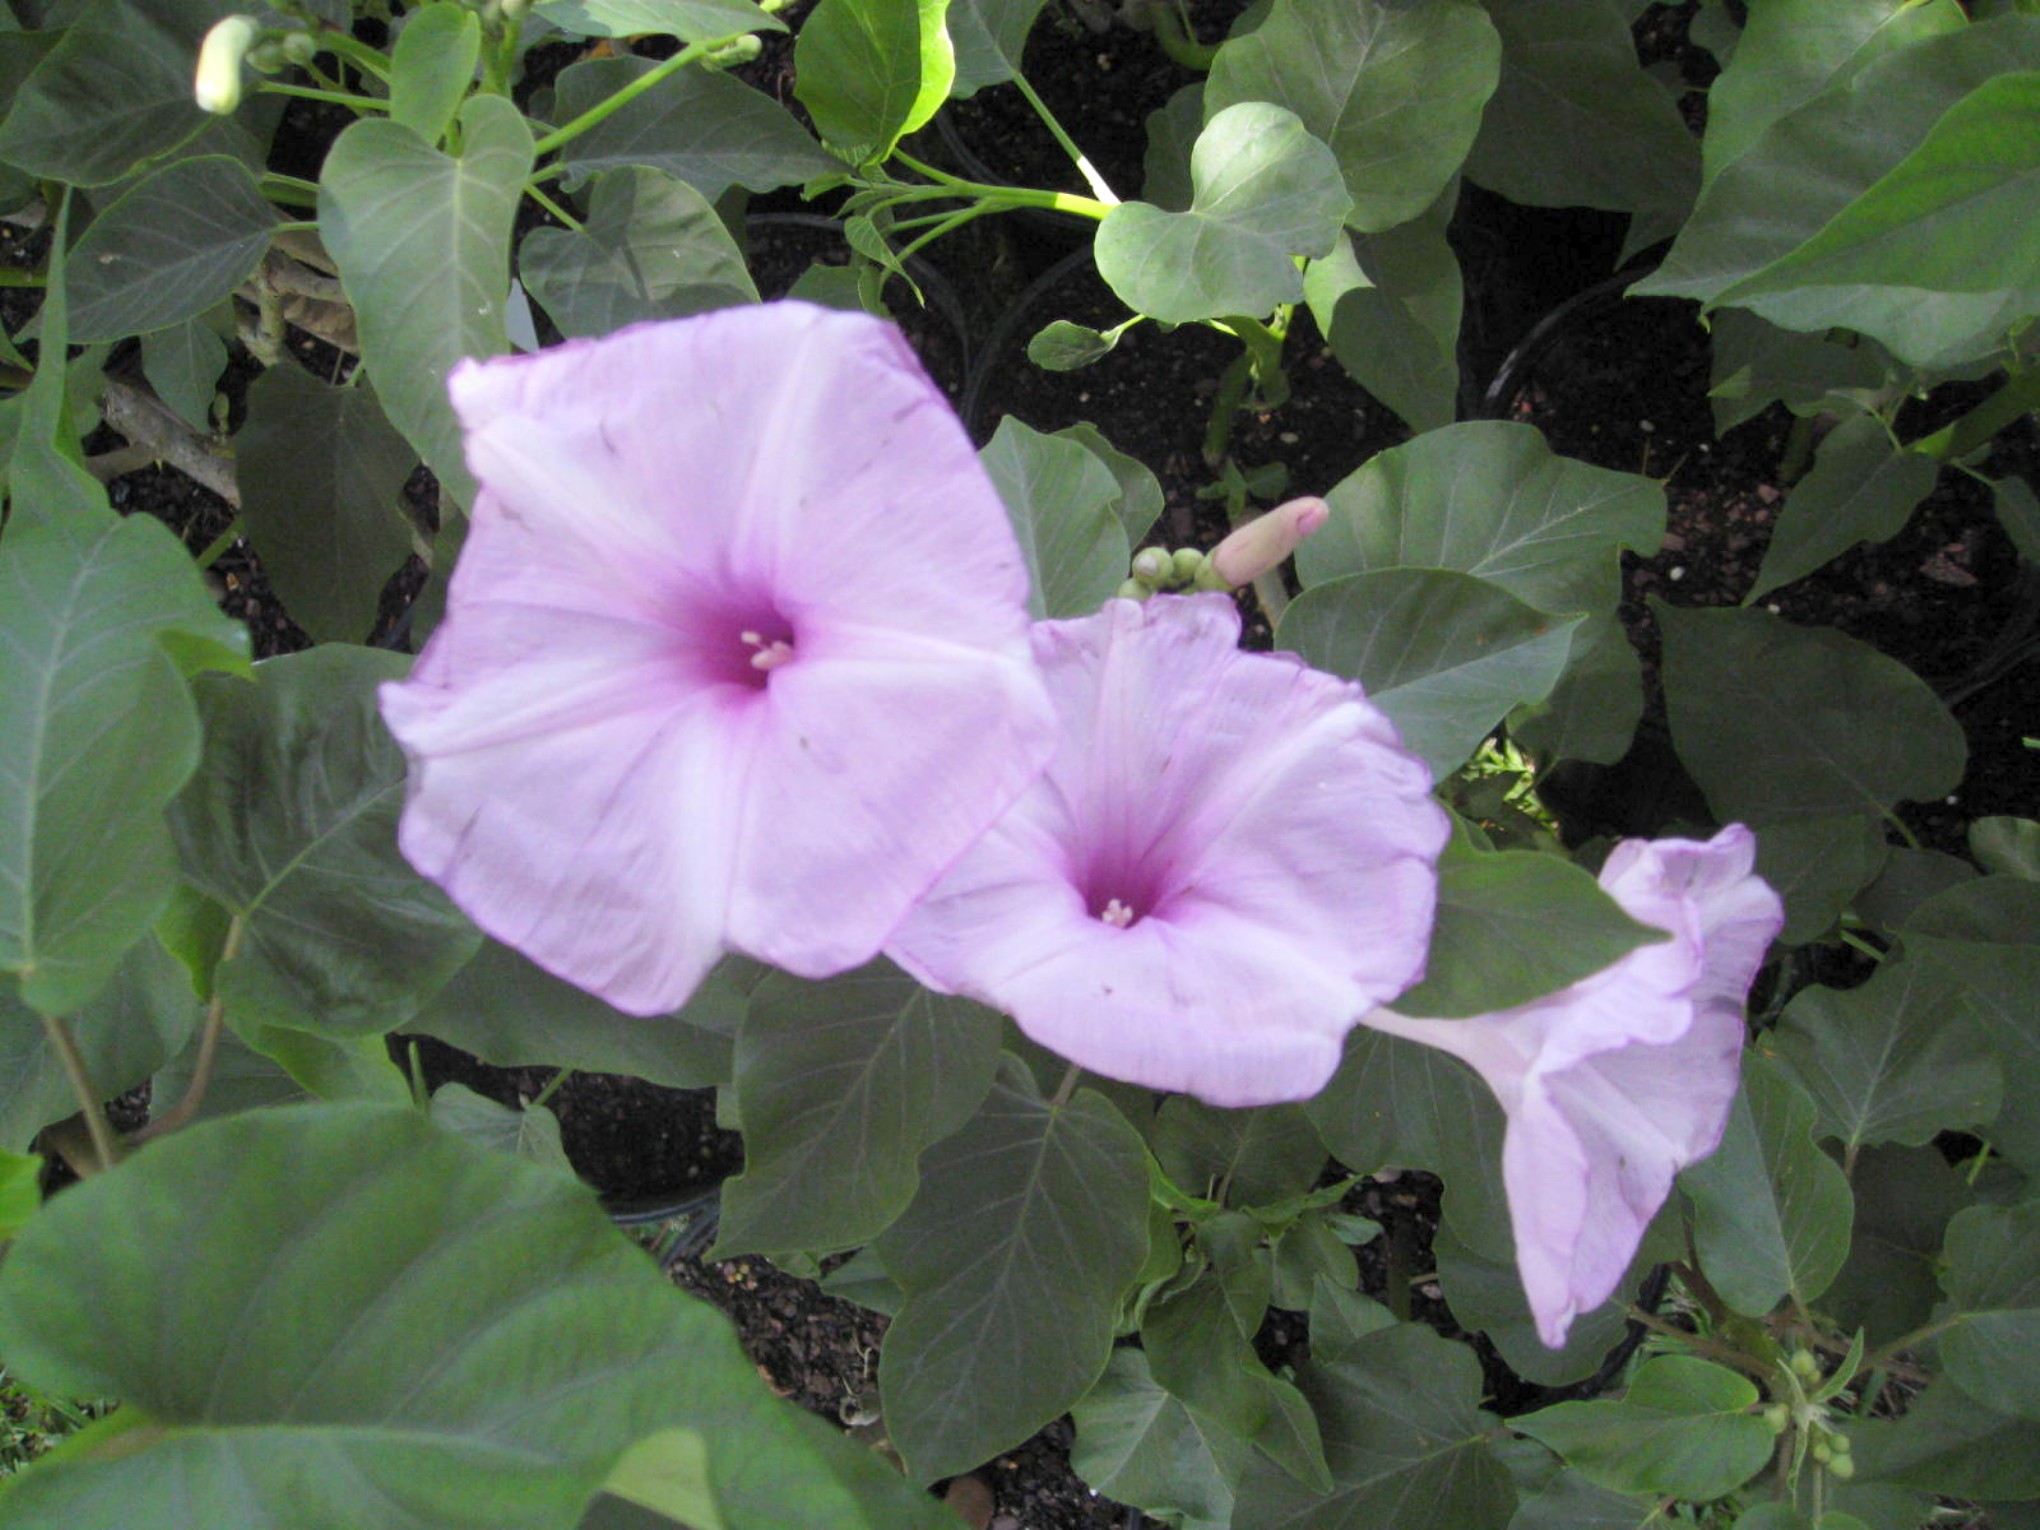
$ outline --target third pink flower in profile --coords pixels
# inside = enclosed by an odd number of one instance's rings
[[[1753,873],[1755,839],[1737,824],[1707,840],[1623,841],[1609,854],[1600,884],[1635,920],[1669,933],[1670,939],[1640,947],[1602,971],[1548,997],[1496,1014],[1458,1020],[1411,1019],[1384,1009],[1367,1017],[1369,1027],[1451,1052],[1477,1070],[1499,1098],[1507,1118],[1502,1164],[1520,1272],[1541,1339],[1562,1346],[1571,1321],[1612,1295],[1679,1171],[1718,1146],[1740,1078],[1746,995],[1784,918],[1778,896]]]
[[[1402,749],[1393,727],[1354,684],[1311,670],[1291,656],[1241,653],[1239,617],[1230,599],[1216,594],[1112,602],[1096,617],[1037,625],[1034,644],[1064,735],[1043,777],[937,885],[888,945],[889,954],[926,983],[1001,1007],[1034,1039],[1096,1073],[1235,1106],[1305,1098],[1320,1089],[1336,1066],[1343,1036],[1368,1008],[1402,991],[1422,973],[1436,897],[1435,863],[1449,831],[1424,764]]]
[[[956,419],[893,328],[867,316],[787,303],[731,309],[455,370],[450,386],[481,493],[440,626],[407,681],[384,689],[383,712],[412,766],[400,834],[403,851],[488,932],[623,1009],[647,1014],[678,1007],[726,948],[814,977],[868,961],[916,899],[1038,774],[1053,742],[1053,719],[1028,649],[1025,566],[999,499]]]

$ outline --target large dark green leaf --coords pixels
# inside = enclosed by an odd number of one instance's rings
[[[1724,1299],[1738,1311],[1757,1317],[1767,1313],[1787,1294],[1809,1304],[1825,1290],[1848,1253],[1853,1205],[1849,1185],[1841,1170],[1814,1142],[1815,1109],[1809,1097],[1762,1055],[1745,1053],[1742,1091],[1736,1099],[1719,1150],[1682,1173],[1680,1181],[1695,1209],[1694,1238],[1705,1275]]]
[[[750,994],[765,970],[744,958],[726,957],[708,976],[683,1009],[668,1016],[646,1017],[624,1014],[593,995],[544,971],[507,946],[485,939],[479,951],[406,1026],[439,1037],[498,1067],[542,1065],[625,1075],[672,1088],[703,1088],[727,1083],[731,1076],[733,1041]]]
[[[1858,892],[1882,869],[1888,852],[1882,818],[1864,814],[1827,818],[1803,818],[1764,827],[1758,831],[1757,874],[1777,891],[1785,905],[1786,921],[1779,938],[1788,945],[1804,944],[1827,934]]]
[[[955,77],[949,90],[953,98],[966,98],[986,86],[1009,80],[1017,73],[1025,42],[1043,5],[1043,0],[950,0],[946,22],[955,49]]]
[[[512,229],[533,156],[532,137],[520,113],[503,97],[479,96],[461,110],[462,146],[458,159],[442,153],[413,130],[388,120],[359,120],[344,131],[328,153],[321,172],[320,231],[356,312],[363,358],[390,418],[460,504],[471,505],[475,487],[462,458],[459,427],[445,392],[445,378],[457,360],[501,354],[510,348],[505,328]]]
[[[713,201],[734,185],[760,193],[841,169],[787,111],[768,96],[719,71],[682,70],[632,101],[561,148],[570,187],[595,171],[640,165],[661,170],[690,184]],[[563,71],[557,84],[556,117],[565,122],[601,103],[656,65],[634,57],[590,60]]]
[[[1127,577],[1131,548],[1119,514],[1122,488],[1103,459],[1079,440],[1038,432],[1014,416],[1007,416],[979,455],[999,492],[1028,564],[1030,579],[1029,611],[1037,618],[1071,618],[1096,612]]]
[[[1500,81],[1465,164],[1468,178],[1519,203],[1543,206],[1589,206],[1633,213],[1641,227],[1631,235],[1631,246],[1648,243],[1677,227],[1698,188],[1701,156],[1672,99],[1638,64],[1627,17],[1612,0],[1514,0],[1489,7],[1503,47]]]
[[[1928,1323],[1941,1294],[1937,1274],[1948,1221],[1976,1198],[1974,1192],[1937,1148],[1871,1147],[1858,1154],[1850,1176],[1857,1203],[1848,1257],[1821,1301],[1824,1313],[1832,1315],[1845,1333],[1864,1328],[1872,1345],[1894,1340]]]
[[[1823,1134],[1838,1139],[1849,1153],[1868,1142],[1924,1145],[1945,1129],[1979,1126],[1997,1117],[2003,1081],[1999,1065],[1967,1011],[1964,992],[1932,967],[1902,956],[1884,961],[1866,984],[1844,991],[1816,985],[1799,990],[1787,1007],[1768,1043],[1814,1100]]]
[[[1220,46],[1204,91],[1206,120],[1241,102],[1267,102],[1286,108],[1332,150],[1353,205],[1347,221],[1358,231],[1380,232],[1412,220],[1436,200],[1470,149],[1495,86],[1501,50],[1490,17],[1477,6],[1453,0],[1413,7],[1363,0],[1275,0],[1258,26]]]
[[[1659,1355],[1641,1366],[1621,1399],[1565,1403],[1513,1419],[1512,1426],[1560,1453],[1572,1468],[1600,1486],[1622,1493],[1652,1493],[1699,1502],[1718,1498],[1739,1487],[1763,1466],[1775,1449],[1776,1437],[1755,1409],[1760,1394],[1750,1379],[1693,1355]]]
[[[1957,1214],[1948,1227],[1943,1284],[1960,1320],[1941,1340],[1941,1351],[1951,1379],[1986,1408],[2031,1421],[2040,1419],[2040,1200],[2007,1207],[1976,1206]]]
[[[1931,800],[1955,788],[1968,754],[1962,730],[1929,688],[1899,663],[1833,629],[1796,627],[1760,610],[1678,608],[1652,602],[1664,639],[1663,673],[1670,727],[1681,760],[1701,787],[1718,819],[1758,824],[1859,813],[1881,814],[1900,800]]]
[[[1185,1404],[1154,1381],[1146,1356],[1137,1348],[1116,1348],[1100,1381],[1072,1409],[1077,1434],[1070,1461],[1083,1480],[1097,1491],[1151,1514],[1181,1515],[1183,1530],[1225,1530],[1232,1522],[1235,1488],[1253,1452],[1250,1443]]]
[[[1315,584],[1290,604],[1278,626],[1277,646],[1298,652],[1313,666],[1360,681],[1370,700],[1396,723],[1406,748],[1424,760],[1437,778],[1456,770],[1512,708],[1548,697],[1564,666],[1582,615],[1555,616],[1526,604],[1496,582],[1439,568],[1388,567]]]
[[[978,1117],[947,1141],[926,1167],[916,1200],[877,1244],[887,1269],[908,1295],[886,1336],[880,1371],[884,1413],[891,1438],[916,1478],[933,1479],[970,1469],[1066,1410],[1102,1373],[1111,1347],[1115,1308],[1148,1249],[1145,1152],[1134,1130],[1100,1094],[1081,1088],[1066,1105],[1044,1102],[1022,1063],[1008,1057]]]
[[[1489,1442],[1496,1422],[1477,1406],[1482,1392],[1479,1367],[1471,1351],[1419,1325],[1401,1324],[1367,1335],[1348,1346],[1336,1362],[1307,1366],[1298,1382],[1317,1415],[1335,1487],[1329,1495],[1313,1493],[1264,1458],[1253,1461],[1239,1490],[1234,1530],[1504,1530],[1514,1509],[1516,1492]]]
[[[18,976],[24,1002],[45,1013],[63,1014],[99,990],[167,902],[176,878],[174,853],[163,811],[198,763],[199,723],[180,671],[209,666],[246,670],[246,632],[218,614],[186,552],[162,524],[144,515],[124,520],[79,514],[43,520],[18,514],[0,541],[0,771],[0,968]]]
[[[319,641],[361,641],[377,619],[381,590],[412,549],[412,530],[399,508],[400,496],[419,455],[385,416],[373,390],[364,384],[341,388],[322,383],[294,364],[269,367],[248,389],[246,422],[234,439],[247,533],[277,591],[297,623]]]
[[[200,40],[213,23],[235,9],[230,0],[92,0],[20,88],[0,132],[0,159],[41,176],[88,187],[123,180],[140,162],[176,149],[214,121],[194,102],[193,83]]]
[[[1964,1394],[1953,1377],[1941,1377],[1895,1423],[1875,1420],[1852,1426],[1859,1474],[1869,1479],[1962,1497],[2024,1499],[2040,1497],[2040,1424],[2005,1415]]]
[[[796,93],[828,147],[855,165],[884,161],[900,138],[924,125],[948,96],[956,71],[955,53],[944,20],[949,0],[821,0],[802,24],[795,50]]]
[[[1395,1001],[1395,1009],[1416,1017],[1463,1018],[1501,1011],[1553,993],[1599,971],[1640,946],[1665,939],[1662,932],[1635,922],[1585,871],[1558,856],[1526,851],[1483,853],[1456,835],[1441,860],[1437,918],[1424,981]]]
[[[278,220],[274,209],[260,196],[253,178],[242,162],[220,154],[178,161],[148,176],[104,210],[71,253],[71,339],[75,342],[111,341],[163,329],[208,311],[230,295],[260,264]]]
[[[1770,592],[1810,574],[1860,542],[1884,542],[1902,530],[1918,503],[1932,491],[1939,467],[1931,459],[1897,449],[1881,420],[1858,413],[1841,423],[1823,443],[1813,469],[1786,495],[1756,582],[1744,601],[1751,605]]]
[[[725,1186],[716,1258],[743,1252],[832,1252],[870,1242],[905,1210],[921,1181],[916,1165],[924,1150],[962,1127],[983,1100],[998,1065],[1000,1016],[967,1000],[933,994],[883,960],[826,981],[808,982],[781,974],[770,974],[753,993],[735,1045],[735,1093],[747,1147],[744,1171]]]
[[[1211,117],[1195,144],[1190,168],[1194,192],[1189,210],[1173,213],[1143,202],[1122,202],[1102,220],[1094,243],[1098,271],[1119,298],[1137,311],[1172,324],[1235,315],[1258,316],[1304,297],[1295,257],[1327,256],[1335,246],[1350,203],[1332,153],[1287,109],[1261,101],[1243,101]]]
[[[187,877],[243,921],[239,953],[222,964],[217,981],[233,1017],[344,1037],[388,1031],[404,1023],[476,953],[481,936],[439,891],[410,868],[397,850],[395,830],[404,790],[405,762],[376,712],[376,687],[408,673],[406,656],[329,644],[259,665],[256,686],[210,683],[199,694],[206,732],[205,762],[175,807],[173,824]]]
[[[1219,1109],[1188,1096],[1172,1096],[1159,1109],[1149,1133],[1149,1146],[1173,1184],[1193,1195],[1222,1197],[1229,1206],[1267,1207],[1312,1189],[1324,1164],[1327,1151],[1300,1105],[1280,1105],[1246,1109]]]
[[[130,947],[108,985],[65,1018],[95,1092],[108,1099],[142,1082],[180,1049],[197,1024],[201,1008],[183,969],[153,940],[144,938]],[[24,1149],[40,1129],[77,1111],[80,1105],[40,1019],[9,992],[0,991],[0,1151]]]
[[[118,1396],[126,1403],[110,1433],[19,1481],[9,1497],[9,1524],[30,1530],[118,1523],[140,1530],[513,1530],[569,1530],[623,1451],[661,1428],[690,1430],[705,1448],[709,1495],[730,1530],[817,1523],[864,1527],[940,1523],[879,1466],[767,1396],[723,1320],[673,1289],[609,1227],[590,1194],[564,1173],[454,1139],[406,1107],[319,1106],[258,1113],[194,1127],[62,1199],[25,1228],[0,1276],[0,1332],[11,1366],[63,1395]]]
[[[1448,1223],[1433,1236],[1433,1255],[1440,1285],[1455,1322],[1468,1331],[1486,1335],[1517,1375],[1543,1386],[1564,1386],[1594,1375],[1624,1336],[1628,1325],[1627,1306],[1641,1277],[1653,1262],[1645,1255],[1614,1295],[1600,1306],[1573,1318],[1563,1348],[1552,1350],[1541,1339],[1515,1261],[1486,1255],[1467,1246]]]
[[[2029,1086],[2040,1066],[2040,935],[2040,884],[1994,875],[1938,890],[1902,916],[1900,926],[1908,955],[1943,984],[1968,996],[1986,1030],[2010,1086],[1990,1134],[1995,1147],[2029,1170],[2040,1169],[2040,1093]]]
[[[757,294],[737,246],[711,204],[693,187],[658,170],[636,167],[602,173],[595,178],[587,223],[579,230],[539,227],[527,235],[520,250],[520,274],[530,292],[568,337],[598,337],[635,322],[675,317],[756,300]]]

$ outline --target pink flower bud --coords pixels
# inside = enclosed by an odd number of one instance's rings
[[[1287,502],[1232,531],[1211,554],[1210,564],[1229,587],[1244,586],[1281,565],[1305,539],[1324,525],[1331,513],[1324,499],[1306,495]]]

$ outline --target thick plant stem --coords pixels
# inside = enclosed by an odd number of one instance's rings
[[[82,1057],[66,1023],[61,1017],[45,1015],[42,1019],[45,1032],[58,1056],[80,1108],[100,1170],[112,1168],[119,1161],[119,1149],[104,1111],[103,1103],[91,1082]]]
[[[534,146],[534,153],[540,156],[558,149],[595,126],[681,69],[716,51],[729,46],[748,33],[736,33],[711,40],[688,45],[609,97],[541,139]]]

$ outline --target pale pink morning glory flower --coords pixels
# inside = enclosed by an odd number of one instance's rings
[[[1437,858],[1448,835],[1447,817],[1430,796],[1430,775],[1356,685],[1309,669],[1291,656],[1241,653],[1239,617],[1229,597],[1212,594],[1111,602],[1095,617],[1037,624],[1034,647],[1064,732],[1046,773],[935,887],[889,942],[888,953],[922,981],[1002,1008],[1034,1039],[1093,1072],[1232,1106],[1305,1098],[1320,1089],[1337,1065],[1343,1037],[1364,1012],[1421,976],[1434,912]]]
[[[1733,824],[1709,840],[1624,841],[1609,854],[1599,883],[1634,919],[1670,933],[1672,939],[1638,948],[1594,976],[1540,1000],[1497,1014],[1462,1020],[1416,1020],[1382,1009],[1366,1018],[1370,1027],[1449,1051],[1474,1067],[1499,1097],[1507,1117],[1502,1164],[1521,1276],[1542,1341],[1559,1348],[1574,1317],[1600,1305],[1614,1291],[1679,1171],[1718,1146],[1738,1084],[1747,992],[1784,918],[1779,897],[1752,872],[1756,843],[1749,829]]]
[[[489,933],[628,1012],[677,1008],[727,947],[808,977],[841,971],[871,959],[913,902],[1038,774],[1054,741],[1053,717],[1029,652],[1025,565],[999,498],[957,420],[892,327],[866,316],[783,303],[725,310],[454,370],[449,385],[481,491],[442,622],[407,681],[384,688],[382,710],[412,766],[399,838],[405,854]]]

